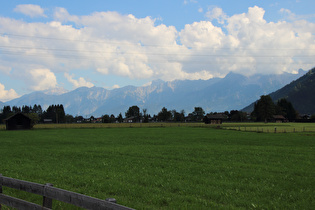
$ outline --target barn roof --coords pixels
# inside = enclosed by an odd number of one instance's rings
[[[209,119],[225,119],[226,117],[226,115],[219,113],[217,114],[208,114],[205,116]]]
[[[273,115],[273,118],[276,119],[281,119],[285,120],[286,118],[282,115]]]
[[[29,117],[22,113],[17,113],[5,119],[5,121],[9,120],[16,117],[17,116],[22,116],[29,119],[30,121],[31,119]]]

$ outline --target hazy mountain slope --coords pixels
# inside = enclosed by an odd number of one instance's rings
[[[314,94],[315,86],[315,68],[313,68],[304,75],[299,78],[298,79],[293,81],[289,84],[278,90],[269,94],[273,100],[275,102],[282,98],[284,98],[291,102],[295,109],[300,113],[307,114],[311,114],[315,113],[315,98]],[[243,111],[251,112],[253,110],[254,104],[255,103],[253,103],[243,109]]]
[[[292,82],[281,89],[277,91],[270,94],[271,98],[275,101],[276,101],[282,98],[286,98],[287,100],[291,102],[295,109],[300,113],[308,114],[312,114],[315,113],[315,96],[314,92],[315,88],[315,68],[311,70],[306,74],[297,80]]]
[[[66,112],[71,114],[74,115],[89,115],[94,112],[99,106],[101,104],[107,99],[110,91],[103,88],[95,87],[90,88],[84,87],[82,87],[75,90],[58,96],[58,101],[60,101],[64,106]]]
[[[146,108],[150,114],[157,114],[164,106],[169,110],[175,109],[178,111],[185,110],[186,114],[191,112],[198,106],[202,107],[206,112],[217,111],[228,111],[234,109],[240,109],[253,101],[257,100],[262,95],[277,90],[295,79],[299,78],[304,72],[301,70],[299,74],[267,75],[255,75],[248,77],[234,73],[230,73],[223,78],[214,78],[207,80],[178,80],[170,82],[165,82],[161,80],[152,81],[151,85],[139,87],[132,86],[128,86],[111,90],[107,90],[103,88],[95,87],[90,88],[84,87],[59,95],[50,95],[40,92],[35,92],[21,97],[5,103],[12,106],[32,105],[39,104],[45,109],[52,104],[63,104],[65,109],[66,113],[74,115],[90,116],[92,115],[96,117],[106,114],[112,114],[116,115],[120,113],[124,114],[130,106],[137,105],[142,109]]]
[[[41,105],[43,109],[44,109],[50,105],[53,104],[57,104],[53,102],[59,101],[58,100],[57,96],[53,95],[48,95],[42,92],[37,92],[39,91],[35,92],[21,96],[20,98],[14,99],[10,101],[6,102],[6,104],[11,106],[16,106],[20,107],[24,105],[28,105],[28,106],[36,104]]]

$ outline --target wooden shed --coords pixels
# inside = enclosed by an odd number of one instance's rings
[[[204,118],[204,122],[207,124],[222,124],[223,119],[225,118],[223,114],[207,114]]]
[[[287,119],[282,115],[275,115],[274,114],[273,119],[276,123],[280,123],[287,122]]]
[[[6,126],[6,130],[20,130],[31,129],[31,119],[27,116],[21,113],[18,113],[10,117],[5,120]]]

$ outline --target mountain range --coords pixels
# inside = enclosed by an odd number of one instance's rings
[[[169,110],[175,109],[178,111],[184,110],[186,114],[194,111],[194,107],[202,107],[206,113],[211,112],[217,112],[233,110],[240,110],[258,99],[262,95],[266,95],[279,89],[304,75],[306,71],[300,69],[298,74],[285,73],[280,75],[266,75],[258,74],[247,77],[243,75],[231,72],[223,78],[214,78],[207,80],[178,80],[167,82],[160,80],[153,80],[150,85],[138,87],[130,86],[110,90],[99,87],[91,87],[93,88],[81,87],[76,89],[59,95],[55,95],[42,92],[35,92],[24,95],[19,98],[0,104],[2,108],[4,105],[17,106],[40,104],[45,110],[49,105],[56,104],[63,104],[66,113],[72,115],[93,116],[98,117],[107,114],[112,114],[117,115],[120,113],[124,114],[130,106],[136,105],[141,109],[147,109],[148,114],[157,114],[164,106]]]

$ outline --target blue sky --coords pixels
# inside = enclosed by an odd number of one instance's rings
[[[2,1],[0,11],[0,101],[6,101],[34,91],[47,91],[59,93],[83,86],[91,87],[96,86],[111,89],[131,85],[139,86],[148,84],[155,79],[161,79],[166,81],[188,79],[209,79],[213,77],[222,77],[231,71],[247,75],[258,73],[266,74],[275,73],[280,74],[284,72],[294,73],[300,68],[307,70],[314,66],[315,48],[315,14],[313,10],[315,4],[313,0],[271,1],[231,1],[179,0],[166,1],[128,0],[104,1],[100,0],[80,1],[53,0],[37,1],[14,1]]]

